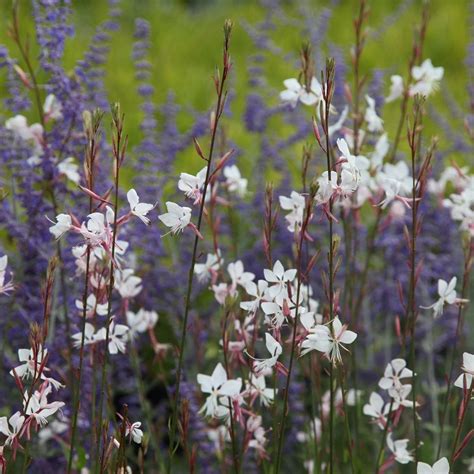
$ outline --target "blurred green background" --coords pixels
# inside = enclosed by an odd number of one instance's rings
[[[248,57],[256,51],[244,27],[244,23],[256,24],[264,18],[266,12],[258,0],[124,0],[120,31],[113,34],[113,42],[106,70],[106,83],[110,101],[120,101],[126,114],[131,145],[138,142],[140,135],[138,125],[140,118],[139,104],[135,90],[131,53],[135,18],[140,17],[150,20],[152,31],[152,47],[151,52],[156,102],[161,104],[170,90],[174,91],[177,102],[184,107],[178,123],[183,129],[189,125],[188,109],[206,110],[213,104],[214,94],[211,78],[215,65],[221,62],[222,25],[225,18],[231,18],[235,24],[231,48],[234,67],[233,84],[235,98],[232,105],[233,117],[225,120],[229,135],[245,152],[243,156],[244,165],[257,150],[258,145],[250,134],[246,133],[241,119],[248,91],[246,66]],[[472,21],[470,2],[466,0],[431,0],[430,5],[431,18],[427,35],[424,57],[430,57],[434,65],[445,67],[444,85],[460,104],[467,109],[467,75],[464,63],[469,39],[469,26]],[[380,37],[369,36],[362,62],[362,70],[369,73],[373,67],[387,68],[387,72],[404,74],[411,49],[414,27],[419,22],[422,0],[414,0],[397,21]],[[74,10],[73,20],[76,28],[76,36],[67,43],[66,65],[71,71],[87,47],[96,26],[107,17],[108,3],[104,0],[77,0],[72,2]],[[342,0],[334,10],[329,25],[329,40],[342,48],[348,63],[350,47],[354,36],[352,22],[357,10],[358,0]],[[276,93],[268,98],[276,106],[283,79],[297,75],[294,64],[290,63],[281,56],[272,58],[267,64],[267,79],[270,90]],[[368,2],[371,10],[368,25],[371,30],[377,31],[388,17],[406,2],[401,0],[373,0]],[[305,38],[298,27],[285,25],[274,33],[275,43],[287,53],[297,53]],[[287,1],[282,4],[289,18],[298,18],[298,7],[307,4],[316,17],[329,2],[316,0]],[[11,45],[6,33],[10,17],[11,0],[0,0],[0,43]],[[389,133],[395,129],[399,105],[390,103],[383,113]],[[23,29],[32,32],[31,8],[28,0],[20,0]],[[432,100],[442,111],[445,106],[441,92]],[[277,134],[285,134],[284,125],[277,121],[271,123]],[[390,80],[387,76],[387,94]],[[189,159],[186,152],[183,159]]]

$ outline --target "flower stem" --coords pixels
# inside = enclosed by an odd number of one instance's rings
[[[194,271],[197,255],[199,236],[196,234],[194,241],[191,263],[188,274],[187,289],[185,300],[185,307],[180,340],[178,349],[179,353],[176,380],[176,387],[173,400],[169,434],[169,453],[166,473],[171,473],[172,464],[174,455],[178,446],[175,441],[176,436],[178,417],[178,408],[180,393],[180,386],[183,368],[185,344],[192,291]],[[215,82],[217,93],[217,102],[215,110],[215,116],[211,128],[211,138],[208,155],[206,156],[207,164],[206,177],[203,188],[203,196],[200,207],[197,225],[197,230],[200,231],[203,216],[206,194],[209,183],[210,174],[219,121],[222,114],[225,103],[226,93],[224,88],[231,66],[229,52],[229,43],[232,26],[231,22],[227,20],[224,27],[223,71],[221,77],[218,73],[215,78]]]

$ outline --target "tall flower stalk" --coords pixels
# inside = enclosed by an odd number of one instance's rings
[[[108,423],[103,421],[103,406],[108,396],[107,385],[107,369],[109,354],[110,327],[112,320],[112,303],[115,278],[116,265],[115,256],[118,228],[117,224],[118,214],[119,184],[120,170],[124,160],[127,146],[128,138],[123,132],[124,115],[121,111],[120,104],[117,103],[112,106],[113,143],[113,159],[114,193],[113,212],[114,210],[113,227],[113,231],[109,272],[108,293],[108,301],[106,321],[106,329],[104,359],[102,364],[99,401],[99,405],[97,415],[97,421],[99,425],[97,428],[98,450],[95,462],[96,472],[103,472],[105,468],[105,452],[101,454],[100,447],[101,440],[103,442],[105,451],[105,438],[103,434],[106,430]]]
[[[82,379],[84,356],[85,336],[85,332],[87,316],[87,301],[89,289],[91,250],[88,244],[86,252],[86,263],[84,285],[84,289],[82,297],[81,336],[79,354],[79,364],[76,385],[72,387],[73,393],[73,412],[71,428],[71,438],[67,471],[69,474],[72,470],[74,450],[77,432],[77,425],[80,407]],[[84,131],[86,138],[85,163],[84,167],[85,171],[86,187],[93,192],[94,188],[94,180],[96,165],[96,161],[99,149],[100,130],[103,113],[97,110],[92,113],[86,111],[83,116],[84,124]],[[93,209],[93,199],[89,195],[89,214]]]
[[[412,384],[413,402],[413,426],[415,446],[415,461],[418,461],[419,435],[419,422],[416,407],[417,385],[415,344],[418,310],[416,300],[416,289],[420,269],[417,262],[417,238],[421,231],[421,220],[419,214],[419,207],[425,191],[427,176],[430,169],[431,161],[436,142],[434,142],[424,158],[420,163],[420,155],[423,109],[424,100],[416,95],[414,105],[413,122],[408,128],[408,142],[410,149],[412,180],[411,213],[411,222],[410,231],[405,230],[409,251],[409,267],[410,273],[407,305],[406,310],[406,321],[405,342],[408,335],[410,339],[409,357],[411,369],[414,375]]]
[[[194,240],[192,256],[188,276],[184,313],[180,340],[178,348],[179,353],[177,370],[176,375],[176,386],[172,404],[172,411],[170,423],[169,440],[169,453],[167,467],[167,473],[171,472],[174,455],[179,445],[176,441],[180,392],[180,388],[183,366],[185,345],[189,313],[191,305],[191,297],[193,282],[194,270],[198,253],[199,234],[203,217],[205,204],[205,198],[208,187],[211,174],[213,156],[216,143],[219,122],[224,110],[227,94],[225,84],[231,69],[231,63],[229,51],[232,26],[231,20],[226,20],[224,28],[223,64],[222,73],[217,69],[214,77],[214,81],[217,97],[217,101],[214,113],[211,118],[211,136],[209,148],[207,155],[204,155],[199,145],[195,142],[198,153],[207,163],[205,180],[202,195],[203,197],[200,206],[197,227],[197,232]]]

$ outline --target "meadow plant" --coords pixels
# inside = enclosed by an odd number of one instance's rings
[[[359,0],[352,23],[354,41],[349,53],[329,41],[327,30],[332,6],[315,13],[306,2],[291,10],[276,0],[261,1],[266,16],[259,24],[243,24],[256,52],[247,61],[248,88],[243,116],[237,119],[254,145],[250,168],[245,166],[246,149],[228,134],[235,94],[233,44],[237,40],[232,20],[224,22],[222,54],[212,78],[215,93],[208,111],[189,111],[188,129],[178,126],[179,107],[172,92],[161,107],[154,102],[150,23],[136,18],[132,55],[142,123],[131,123],[118,102],[110,105],[104,81],[108,53],[120,24],[120,4],[110,0],[108,18],[98,26],[86,51],[71,73],[64,67],[64,44],[74,34],[72,2],[55,0],[31,0],[37,50],[31,46],[19,2],[13,2],[9,34],[12,48],[0,46],[0,76],[5,89],[0,116],[0,261],[1,343],[0,472],[132,473],[213,472],[402,473],[474,472],[473,410],[474,348],[470,343],[469,292],[474,254],[474,178],[468,166],[474,152],[474,37],[468,53],[470,110],[458,105],[443,85],[444,68],[425,55],[429,28],[429,6],[423,6],[405,71],[365,70],[363,58],[368,42],[378,41],[412,3],[403,1],[377,30],[369,30],[369,1]],[[306,40],[298,54],[285,52],[277,39],[284,28],[300,29]],[[277,60],[288,68],[278,91],[268,79]],[[434,94],[442,94],[448,105],[447,112],[431,102]],[[139,128],[142,141],[128,144],[128,132]],[[191,150],[196,160],[183,164],[180,155]],[[427,136],[428,120],[438,128],[437,136]],[[464,130],[452,125],[463,120]]]

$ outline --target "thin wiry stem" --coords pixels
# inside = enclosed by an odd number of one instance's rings
[[[83,368],[85,339],[85,331],[87,315],[87,301],[89,289],[91,250],[88,244],[86,254],[86,262],[84,286],[84,291],[82,297],[81,338],[79,354],[79,365],[77,379],[77,385],[74,390],[73,415],[71,431],[71,438],[67,472],[69,474],[72,470],[72,465],[77,426],[78,415],[80,407],[80,394]],[[93,122],[87,122],[91,124],[86,130],[87,139],[86,158],[86,179],[88,188],[93,192],[94,184],[94,178],[95,162],[98,150],[98,138],[102,114],[96,113]],[[89,197],[89,213],[92,213],[93,204],[92,197]]]
[[[185,307],[180,340],[178,349],[179,353],[176,380],[176,387],[173,400],[169,434],[169,453],[167,467],[167,474],[171,472],[173,458],[178,446],[175,441],[178,421],[178,407],[180,395],[180,388],[183,366],[185,345],[189,312],[191,304],[191,297],[195,264],[198,253],[198,249],[199,235],[196,233],[188,276],[186,297],[185,298]],[[224,29],[223,71],[221,76],[216,76],[215,81],[217,92],[217,101],[214,119],[212,125],[210,146],[208,154],[206,158],[207,163],[206,178],[204,183],[202,197],[196,229],[200,231],[204,211],[205,199],[211,173],[211,168],[218,128],[219,121],[223,111],[226,96],[225,85],[231,66],[229,52],[229,44],[232,25],[230,21],[226,21]]]
[[[101,373],[100,393],[97,417],[99,423],[98,432],[98,446],[103,437],[105,438],[105,432],[103,435],[103,428],[106,423],[102,423],[103,408],[104,402],[107,397],[106,389],[108,358],[109,360],[109,351],[108,347],[110,338],[110,328],[112,321],[112,297],[115,280],[114,276],[116,263],[115,258],[116,243],[118,230],[117,225],[118,216],[119,180],[121,165],[122,164],[128,139],[123,137],[123,124],[124,116],[120,113],[120,105],[116,104],[112,107],[113,123],[116,135],[113,148],[114,160],[114,200],[113,207],[114,215],[112,241],[109,272],[108,303],[106,321],[106,330],[104,356]],[[96,472],[100,467],[101,473],[104,468],[104,459],[102,458],[99,463],[96,459]]]

